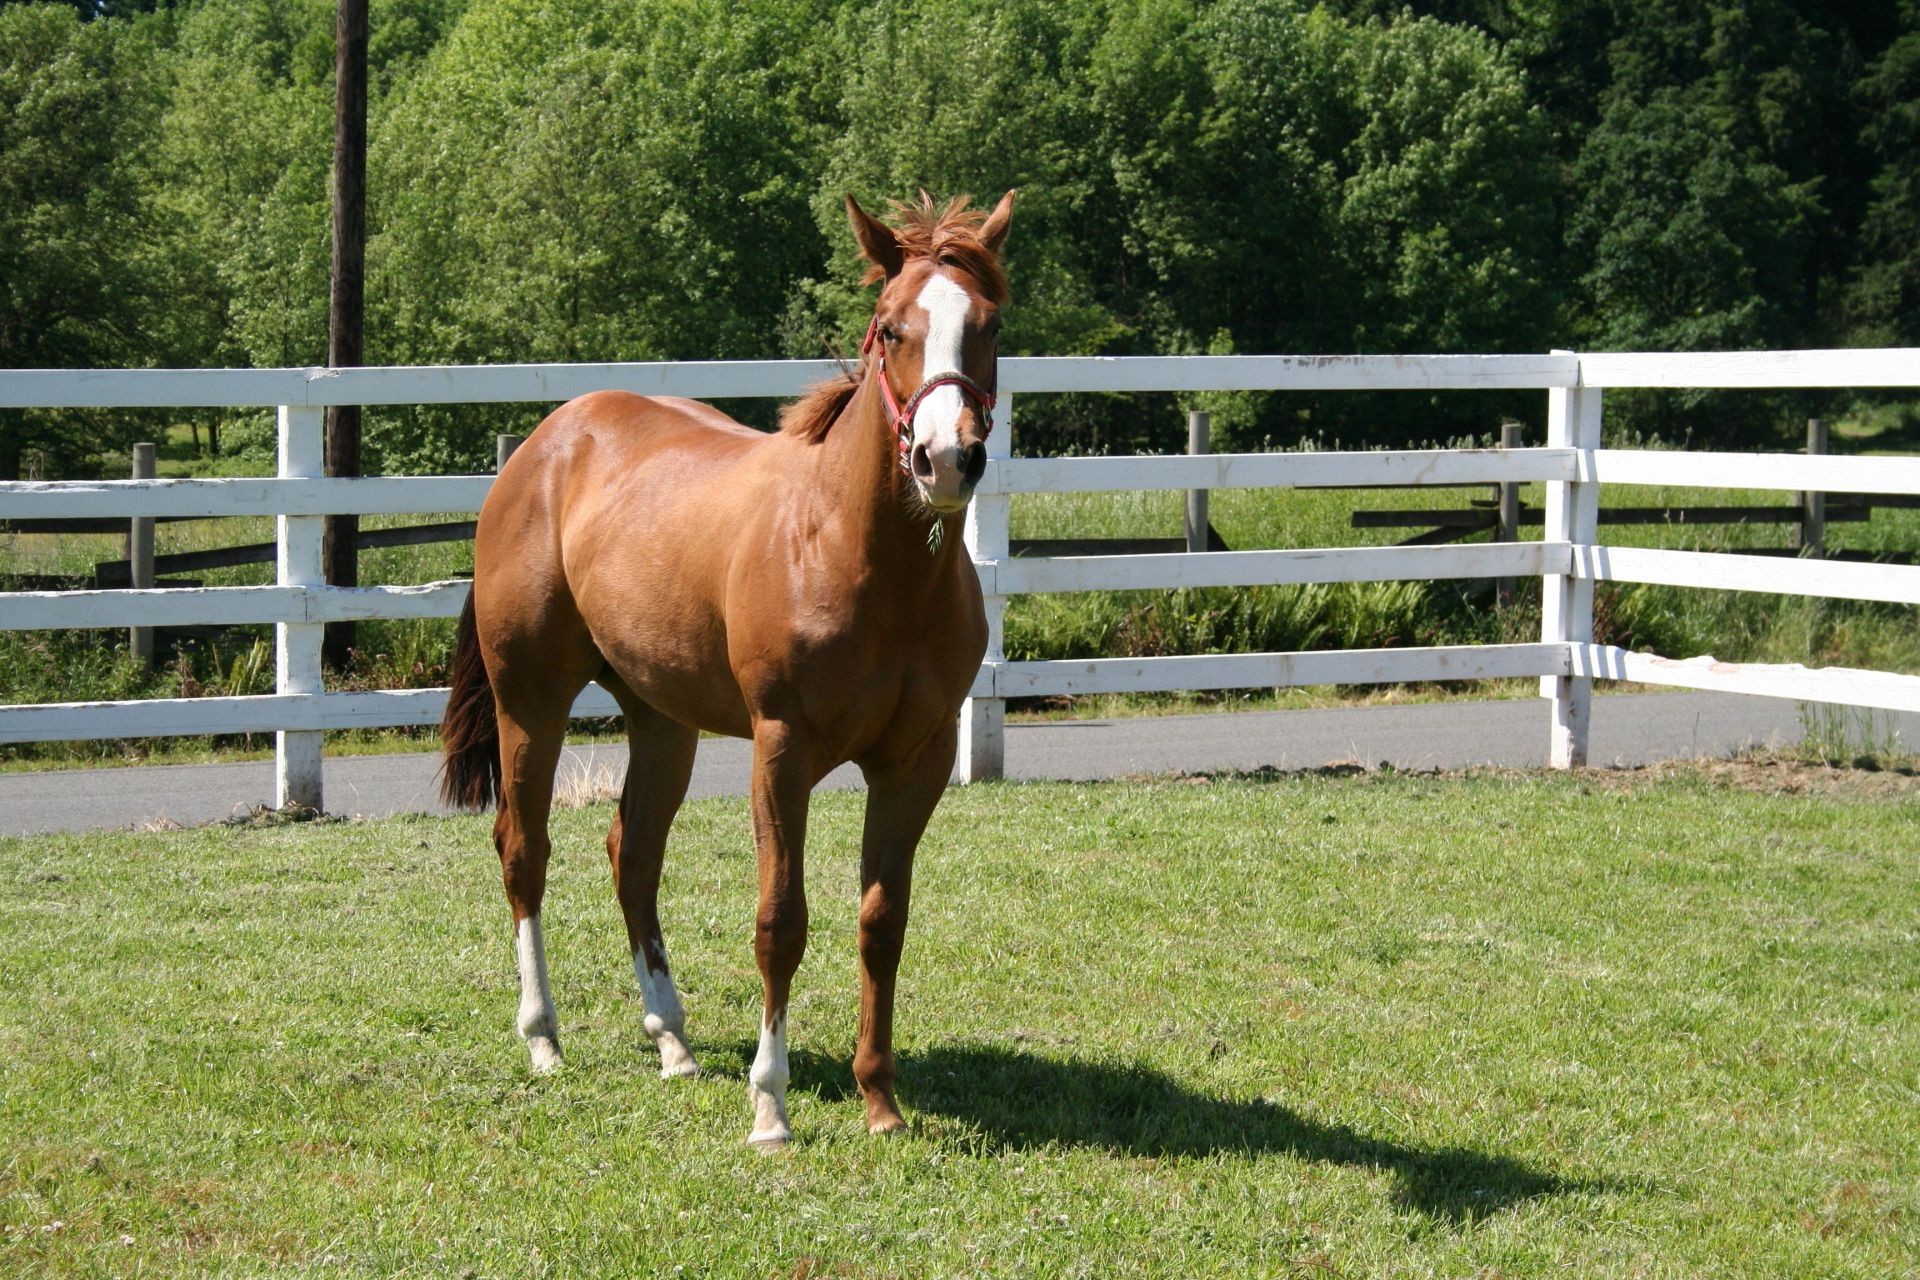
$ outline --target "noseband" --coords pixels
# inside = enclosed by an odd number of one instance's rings
[[[991,433],[995,395],[966,374],[957,371],[938,374],[924,381],[903,406],[898,401],[886,375],[884,344],[879,341],[877,313],[871,321],[861,347],[862,357],[878,347],[879,354],[876,370],[880,387],[896,435],[898,460],[903,471],[912,474],[911,455],[913,440],[912,418],[918,407],[933,390],[944,385],[955,385],[964,399],[972,401],[981,419],[983,440]]]

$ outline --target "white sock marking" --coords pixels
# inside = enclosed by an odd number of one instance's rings
[[[784,1143],[792,1140],[786,1107],[786,1092],[789,1076],[786,1036],[786,1014],[784,1010],[775,1015],[770,1025],[763,1025],[756,1056],[749,1073],[749,1095],[755,1114],[754,1127],[748,1138],[750,1143]]]
[[[562,1065],[557,1039],[557,1015],[551,994],[539,916],[535,914],[520,921],[516,929],[516,949],[521,987],[521,994],[516,1027],[527,1043],[534,1071],[544,1073]]]
[[[662,1078],[697,1075],[697,1065],[685,1042],[685,1016],[683,1007],[669,971],[654,972],[646,961],[645,947],[633,953],[633,966],[642,991],[645,1029],[660,1052]]]

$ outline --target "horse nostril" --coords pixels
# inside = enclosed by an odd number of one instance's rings
[[[930,483],[934,480],[934,468],[928,448],[924,443],[916,443],[911,452],[911,467],[914,475],[923,482]]]
[[[969,485],[976,485],[983,475],[987,458],[984,443],[977,442],[962,449],[962,469],[965,482]]]

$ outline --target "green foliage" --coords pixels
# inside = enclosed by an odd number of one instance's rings
[[[1402,582],[1211,589],[1185,588],[1162,592],[1093,593],[1077,596],[1023,596],[1011,601],[1006,616],[1005,649],[1012,660],[1049,660],[1115,656],[1142,657],[1188,654],[1270,652],[1389,647],[1425,642],[1438,617],[1430,610],[1426,584]]]
[[[370,248],[370,359],[395,363],[743,358],[779,355],[774,326],[819,248],[790,230],[805,223],[805,150],[793,147],[799,128],[782,59],[793,14],[771,5],[723,10],[669,3],[618,7],[494,0],[472,6],[385,112],[369,165],[379,231]],[[367,440],[378,465],[391,469],[472,466],[489,454],[493,429],[530,426],[523,407],[496,414],[423,409],[380,415]]]
[[[1849,298],[1857,341],[1865,345],[1920,345],[1920,3],[1909,0],[1902,5],[1901,33],[1861,79],[1856,92],[1869,111],[1862,139],[1880,165],[1870,184],[1871,201],[1862,226],[1866,252],[1858,266]]]
[[[70,7],[10,5],[0,9],[0,367],[93,367],[148,363],[159,353],[154,332],[164,324],[156,239],[136,166],[152,135],[153,84],[141,66],[142,44],[113,23],[83,23]],[[128,436],[105,415],[0,409],[0,479],[18,479],[27,471],[63,476]]]
[[[1812,0],[1331,0],[1104,0],[1066,7],[1033,0],[919,0],[879,8],[832,0],[596,5],[583,0],[395,0],[372,9],[368,359],[390,363],[803,356],[849,350],[868,312],[840,201],[1018,190],[1009,353],[1536,351],[1557,345],[1683,349],[1920,342],[1920,5],[1823,7]],[[0,365],[306,365],[323,358],[327,288],[333,7],[322,0],[207,0],[186,6],[0,4]],[[1236,395],[1182,401],[1214,412],[1222,447],[1257,448],[1322,433],[1386,443],[1486,433],[1502,414],[1538,415],[1537,396]],[[1177,448],[1182,424],[1163,397],[1060,395],[1023,405],[1022,447],[1039,453]],[[526,408],[431,407],[371,411],[364,448],[373,467],[442,470],[484,466],[493,432],[530,425]],[[1675,439],[1766,442],[1813,401],[1629,394],[1609,405],[1612,427]],[[0,413],[0,475],[31,465],[68,475],[133,429],[125,419]]]
[[[322,0],[232,0],[187,11],[167,65],[171,73],[169,101],[158,139],[156,179],[164,213],[179,229],[180,308],[194,312],[202,362],[279,368],[325,362],[330,223],[328,187],[332,155],[332,4]]]
[[[1583,196],[1568,229],[1574,253],[1591,264],[1580,281],[1596,304],[1594,327],[1585,337],[1597,348],[1611,350],[1717,350],[1786,345],[1793,330],[1785,305],[1801,266],[1806,231],[1815,211],[1813,192],[1790,184],[1781,169],[1741,152],[1719,129],[1712,108],[1675,90],[1662,89],[1646,104],[1623,99],[1612,107],[1589,138],[1573,175]]]

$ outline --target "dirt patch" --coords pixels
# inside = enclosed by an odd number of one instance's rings
[[[1545,769],[1396,770],[1391,767],[1370,768],[1350,763],[1298,769],[1265,768],[1126,777],[1123,781],[1202,785],[1214,782],[1265,783],[1307,778],[1385,781],[1398,777],[1437,778],[1502,778],[1519,779],[1566,776],[1608,791],[1633,791],[1677,780],[1692,780],[1727,789],[1765,794],[1834,796],[1865,799],[1920,799],[1920,774],[1913,766],[1883,767],[1876,764],[1840,766],[1789,758],[1758,755],[1734,758],[1661,762],[1647,766],[1583,768],[1564,775]]]
[[[1763,756],[1727,759],[1668,762],[1635,768],[1581,770],[1580,777],[1609,790],[1626,790],[1674,779],[1695,779],[1727,789],[1767,794],[1832,796],[1866,799],[1920,799],[1920,778],[1910,766],[1894,768],[1835,766],[1810,761]]]

